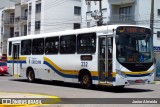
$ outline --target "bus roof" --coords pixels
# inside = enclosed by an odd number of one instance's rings
[[[140,27],[149,28],[149,27],[137,25],[126,25],[122,24],[124,25],[109,25],[97,27],[85,28],[73,30],[69,30],[61,31],[57,32],[45,33],[40,34],[32,35],[17,37],[9,38],[8,41],[13,41],[24,40],[28,39],[41,38],[55,36],[67,35],[74,34],[80,34],[84,33],[95,32],[106,31],[108,33],[113,33],[113,29],[117,29],[117,27],[122,26],[131,26]]]

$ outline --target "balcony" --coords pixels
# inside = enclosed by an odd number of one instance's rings
[[[10,18],[8,19],[3,19],[2,21],[3,25],[13,26],[14,24],[14,18]]]
[[[137,0],[108,0],[109,5],[110,4],[114,4],[118,5],[123,4],[132,3],[136,1]]]
[[[118,15],[111,15],[109,18],[109,22],[107,23],[112,24],[136,24],[135,17],[134,15],[125,14],[122,14]]]
[[[27,16],[21,16],[21,23],[26,24],[27,22]]]
[[[27,16],[21,16],[21,20],[27,20]]]
[[[19,22],[20,20],[20,16],[16,17],[15,18],[15,22]]]
[[[22,5],[27,5],[27,2],[31,0],[21,0],[21,5],[24,6]]]

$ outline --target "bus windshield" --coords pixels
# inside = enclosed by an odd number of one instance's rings
[[[122,35],[117,35],[116,41],[117,49],[117,60],[121,63],[152,63],[153,61],[153,45],[152,36],[149,34],[120,34]]]

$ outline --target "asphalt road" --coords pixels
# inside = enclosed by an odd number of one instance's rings
[[[67,103],[67,104],[58,104],[53,106],[60,107],[68,107],[68,102],[69,103],[73,103],[71,102],[76,98],[121,98],[119,99],[125,98],[127,98],[123,100],[126,100],[130,98],[160,98],[160,83],[143,85],[139,85],[127,86],[123,89],[119,90],[117,90],[111,87],[94,86],[92,89],[83,89],[77,84],[66,83],[54,81],[38,81],[34,83],[30,83],[26,80],[24,79],[14,78],[11,76],[6,75],[4,76],[0,76],[0,92],[16,93],[14,92],[23,93],[38,94],[51,95],[56,96],[62,99],[62,102],[60,103]],[[86,105],[80,103],[79,101],[80,104],[77,105],[73,104],[71,105],[69,104],[69,107],[93,107],[91,106],[98,107],[96,106],[103,107],[107,107],[105,106],[113,107],[118,105],[119,106],[128,107],[128,104],[97,104],[84,104]],[[129,105],[134,107],[137,105],[143,107],[147,107],[145,106],[152,107],[156,107],[160,106],[160,105],[156,104],[129,104]],[[48,105],[51,107],[54,105]],[[68,99],[70,98],[75,98],[73,99]]]

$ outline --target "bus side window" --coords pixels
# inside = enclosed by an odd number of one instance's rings
[[[21,55],[30,55],[31,53],[31,40],[30,39],[28,40],[22,40],[21,43]]]
[[[61,36],[60,39],[60,53],[63,54],[74,54],[76,51],[76,35],[69,35],[65,36]]]
[[[49,37],[45,39],[45,54],[58,54],[59,48],[59,37]]]
[[[32,46],[32,54],[37,55],[44,54],[44,38],[39,38],[41,39],[33,39]]]
[[[77,49],[77,53],[81,54],[88,53],[95,53],[96,49],[96,33],[89,33],[85,34],[79,34],[77,37],[77,44],[78,42]]]

